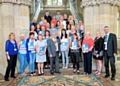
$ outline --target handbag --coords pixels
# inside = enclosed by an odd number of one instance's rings
[[[102,49],[98,55],[101,57],[103,56],[103,51]],[[98,51],[94,49],[93,55],[96,56],[98,52]]]

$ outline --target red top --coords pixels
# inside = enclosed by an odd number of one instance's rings
[[[57,20],[51,20],[51,25],[53,22],[54,26],[56,26],[57,22]]]
[[[91,38],[87,39],[85,38],[82,43],[82,46],[84,44],[88,44],[89,49],[91,46],[94,46],[94,40]]]

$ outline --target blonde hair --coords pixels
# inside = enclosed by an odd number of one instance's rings
[[[98,29],[98,31],[95,32],[98,33],[99,33],[101,37],[101,33]]]
[[[96,30],[96,33],[100,33],[100,34],[102,33],[98,30],[97,32]]]
[[[14,36],[16,35],[12,32],[11,32],[8,37],[9,40],[11,40],[11,35],[15,35]],[[15,41],[15,38],[14,39]]]
[[[87,31],[86,34],[90,35],[90,33],[91,32]]]
[[[21,34],[20,37],[22,36],[26,36],[23,34]]]

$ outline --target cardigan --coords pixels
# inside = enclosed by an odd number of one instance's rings
[[[30,40],[30,39],[29,37],[26,41],[26,45],[27,55],[27,60],[29,63],[30,59],[30,52],[31,52],[28,48],[28,44]],[[34,41],[37,41],[35,38]]]
[[[9,55],[14,55],[18,54],[18,49],[16,41],[15,40],[13,44],[10,40],[7,40],[6,43],[5,48],[5,52],[8,52]]]

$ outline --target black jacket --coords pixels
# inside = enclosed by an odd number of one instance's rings
[[[107,44],[107,52],[108,56],[113,56],[114,53],[118,54],[117,53],[117,39],[115,34],[110,33],[109,36]],[[105,49],[105,43],[103,48]],[[104,35],[104,39],[105,41],[105,37]]]
[[[101,36],[99,39],[95,38],[94,47],[94,49],[98,51],[97,55],[98,53],[99,55],[102,50],[103,52],[103,48],[104,40]]]
[[[52,18],[49,14],[48,16],[45,15],[44,17],[47,21],[49,24],[51,22]]]

